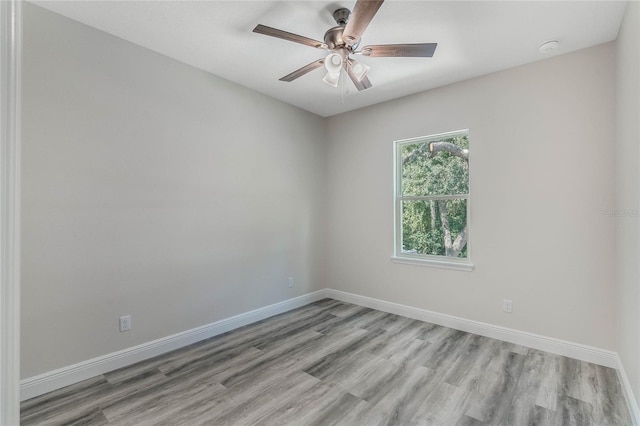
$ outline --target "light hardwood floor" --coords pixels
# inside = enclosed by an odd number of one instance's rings
[[[320,301],[164,355],[22,402],[22,425],[92,424],[97,425],[434,425],[442,426],[465,425],[608,425],[623,426],[632,424],[615,370],[448,328],[329,299]]]

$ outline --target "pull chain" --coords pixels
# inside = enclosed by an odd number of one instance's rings
[[[344,100],[345,84],[344,73],[341,73],[341,104],[344,104]]]
[[[341,81],[341,104],[345,105],[344,104],[345,88],[346,85],[345,82],[345,77],[344,73],[341,72],[341,77],[340,75]],[[347,60],[346,65],[346,73],[348,73],[349,62]]]

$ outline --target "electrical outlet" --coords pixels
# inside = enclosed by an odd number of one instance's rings
[[[119,326],[120,332],[122,332],[127,331],[131,329],[131,318],[130,314],[125,316],[121,316],[119,319]]]
[[[504,299],[503,300],[503,311],[507,313],[512,313],[512,300]]]
[[[294,281],[293,277],[289,277],[288,280],[288,287],[290,288],[294,287]]]

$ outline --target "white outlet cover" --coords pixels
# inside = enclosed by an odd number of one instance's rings
[[[131,319],[130,315],[126,315],[128,316],[123,316],[119,318],[119,328],[121,332],[130,330],[131,328]]]

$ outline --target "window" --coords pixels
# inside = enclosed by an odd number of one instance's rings
[[[469,259],[469,136],[466,130],[399,141],[395,141],[395,253],[393,259],[400,262],[419,263],[456,269],[471,270],[473,266]]]

